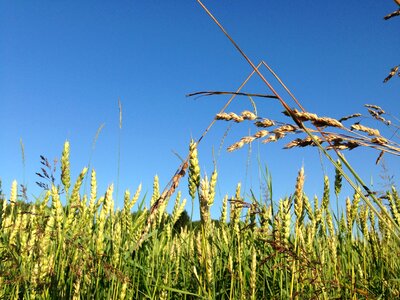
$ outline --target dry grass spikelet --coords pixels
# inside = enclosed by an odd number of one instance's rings
[[[254,124],[258,127],[265,127],[263,128],[274,126],[275,124],[276,123],[272,120],[268,119],[263,119],[259,121],[254,122],[256,123]]]
[[[343,117],[338,120],[340,122],[342,122],[350,119],[355,118],[362,116],[360,113],[357,113],[349,115]]]
[[[385,111],[380,106],[372,104],[365,104],[364,106],[367,108],[369,108],[374,110],[379,114],[385,114]]]
[[[235,121],[237,123],[243,122],[244,121],[244,117],[240,116],[239,116],[236,114],[232,112],[230,113],[229,114],[229,115],[233,121]]]
[[[223,120],[227,121],[231,120],[231,118],[228,113],[222,112],[224,113],[218,113],[215,118],[217,120]]]
[[[274,135],[272,135],[262,141],[262,143],[266,144],[267,143],[272,142],[276,142],[278,139],[276,134]]]
[[[379,130],[364,126],[360,124],[355,124],[351,125],[351,130],[353,130],[365,132],[369,135],[372,136],[380,136],[380,134]]]
[[[246,144],[250,144],[251,143],[255,140],[261,138],[262,138],[269,134],[269,132],[265,130],[260,130],[253,135],[251,136],[246,136],[242,138],[241,139],[240,141],[228,147],[226,151],[231,152],[241,148]]]
[[[388,126],[392,125],[390,120],[386,120],[385,118],[380,115],[386,112],[382,111],[378,111],[370,109],[368,109],[369,114],[375,119],[381,122],[382,122]]]
[[[243,111],[241,114],[242,117],[246,120],[254,120],[258,117],[255,114],[249,111]]]
[[[388,75],[384,80],[383,83],[385,83],[390,80],[393,76],[395,76],[399,69],[399,65],[394,67],[393,67]],[[397,11],[391,14],[386,16],[385,19],[388,19],[394,16],[399,14],[400,12],[400,10]]]
[[[261,130],[257,132],[253,135],[256,139],[262,138],[268,135],[270,133],[266,130]]]
[[[312,138],[308,136],[309,137],[303,138],[305,139],[298,138],[290,142],[284,146],[284,149],[289,149],[295,147],[301,147],[312,146],[316,146],[316,145]],[[313,135],[313,137],[317,142],[321,144],[323,141],[319,136]]]
[[[283,125],[274,129],[273,131],[275,134],[284,133],[294,132],[298,130],[298,127],[295,126],[290,124],[286,124],[284,125]]]
[[[294,109],[293,112],[296,117],[301,121],[313,121],[318,119],[318,116],[316,114],[312,113],[299,111],[296,109]]]
[[[243,147],[244,146],[244,142],[242,141],[238,141],[240,142],[237,142],[234,144],[228,147],[227,150],[228,152],[232,152]]]
[[[375,137],[371,139],[371,143],[382,145],[384,145],[388,143],[388,140],[386,138],[380,137]]]
[[[335,119],[327,117],[320,117],[322,118],[317,118],[317,119],[313,121],[313,124],[318,127],[333,127],[342,128],[344,127],[342,123],[339,121]]]

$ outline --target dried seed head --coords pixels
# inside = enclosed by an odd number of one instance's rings
[[[269,136],[268,138],[262,141],[262,143],[265,143],[263,144],[271,142],[276,142],[277,140],[276,134]]]
[[[241,142],[243,142],[245,144],[249,144],[255,140],[256,139],[252,136],[246,136],[241,138]]]
[[[316,114],[307,112],[301,112],[295,109],[294,108],[293,112],[296,117],[301,121],[313,121],[318,119],[318,116]]]
[[[222,112],[224,113],[218,113],[215,118],[217,120],[223,120],[228,121],[232,119],[230,118],[229,114]]]
[[[277,134],[283,133],[294,132],[299,129],[297,128],[299,127],[294,126],[290,124],[285,124],[287,125],[283,125],[273,130],[274,133]]]
[[[284,149],[289,149],[299,146],[299,145],[302,140],[303,139],[298,138],[290,142],[284,146]]]
[[[388,75],[384,80],[383,82],[385,83],[391,79],[398,71],[399,70],[399,66],[394,66],[396,67],[393,67]]]
[[[244,146],[244,142],[242,141],[240,141],[228,147],[227,150],[229,152],[231,152],[241,148]]]
[[[371,139],[371,142],[375,144],[384,145],[388,143],[388,140],[386,138],[382,137],[375,137]]]
[[[360,117],[362,115],[359,113],[354,113],[356,114],[352,114],[341,118],[337,121],[342,122],[352,118]]]
[[[258,138],[262,138],[268,135],[270,133],[266,130],[261,130],[257,132],[253,135],[253,136],[258,139]]]
[[[243,111],[241,114],[242,117],[246,120],[254,120],[258,117],[255,114],[249,111]]]
[[[243,120],[244,122],[244,118],[241,116],[236,115],[235,113],[231,112],[230,114],[229,112],[229,117],[230,115],[231,119],[238,123],[242,122]]]
[[[374,136],[380,136],[380,134],[379,130],[364,126],[356,123],[356,124],[351,125],[351,130],[355,130],[365,132],[369,134],[367,135]]]
[[[327,117],[323,117],[319,118],[315,119],[317,120],[313,120],[313,124],[318,127],[323,127],[327,126],[330,127],[334,127],[343,128],[343,124],[341,124],[341,122],[335,119]]]
[[[328,142],[335,143],[340,143],[344,140],[343,139],[341,136],[334,134],[329,134],[325,136],[325,137]]]
[[[380,107],[381,106],[370,104],[365,104],[364,106],[368,108],[376,110],[376,111],[381,112],[378,114],[382,114],[386,112]]]
[[[316,145],[312,138],[308,136],[304,139],[299,139],[301,138],[296,139],[289,143],[283,148],[285,149],[289,149],[295,147],[301,147],[312,146],[316,146]],[[321,144],[323,141],[319,136],[313,135],[313,137],[317,142]]]
[[[270,127],[275,125],[275,122],[271,120],[267,119],[263,119],[260,121],[255,122],[255,125],[258,127]]]
[[[384,17],[384,20],[387,20],[393,17],[398,16],[400,15],[400,9],[397,10],[389,14]],[[400,0],[394,0],[395,3],[399,5],[400,5]]]

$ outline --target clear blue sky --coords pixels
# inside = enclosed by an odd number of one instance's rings
[[[199,99],[187,99],[185,94],[205,90],[235,90],[252,70],[195,1],[1,1],[0,6],[0,176],[3,182],[3,190],[8,194],[13,179],[26,183],[31,200],[40,192],[35,183],[40,166],[39,154],[51,158],[60,157],[64,141],[68,139],[71,144],[72,179],[76,178],[82,168],[89,163],[94,135],[101,124],[105,124],[97,142],[91,163],[98,175],[100,193],[104,192],[108,184],[117,182],[119,135],[121,135],[121,155],[118,206],[122,206],[122,192],[126,189],[134,190],[142,182],[144,191],[151,193],[153,176],[158,173],[162,188],[169,181],[180,162],[173,152],[186,156],[190,138],[199,136],[227,100],[227,96],[204,97]],[[385,22],[382,17],[397,8],[393,1],[223,1],[204,2],[254,62],[265,59],[282,78],[309,111],[337,118],[355,112],[364,112],[362,104],[375,103],[398,116],[400,79],[395,77],[385,85],[382,81],[392,66],[398,63],[400,17]],[[212,172],[212,148],[216,151],[219,176],[217,200],[213,210],[213,217],[219,216],[220,200],[224,194],[233,195],[236,183],[241,181],[247,192],[252,188],[259,192],[258,165],[268,166],[272,174],[276,200],[293,192],[297,171],[304,164],[306,172],[306,189],[310,195],[321,194],[323,170],[333,176],[331,167],[325,161],[322,168],[317,149],[281,150],[285,143],[254,145],[250,159],[246,148],[234,153],[226,153],[225,148],[253,129],[247,124],[234,125],[225,140],[222,152],[217,156],[220,143],[228,124],[218,122],[198,148],[202,171]],[[356,149],[347,155],[364,179],[378,184],[381,167],[374,166],[375,152]],[[260,116],[286,120],[280,113],[283,109],[274,100],[256,99]],[[252,108],[247,98],[238,98],[228,111],[238,112]],[[245,92],[270,93],[255,76]],[[398,158],[386,156],[386,163],[394,175],[400,166]],[[123,102],[123,129],[119,131],[118,97]],[[25,145],[26,166],[24,171],[21,157],[20,137]],[[182,182],[182,189],[186,191],[187,179]]]

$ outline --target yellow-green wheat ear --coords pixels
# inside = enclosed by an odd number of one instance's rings
[[[212,205],[214,201],[215,196],[215,192],[217,180],[218,174],[216,168],[215,168],[211,176],[209,186],[209,190],[208,205]]]
[[[303,218],[304,208],[303,190],[305,177],[304,174],[304,168],[302,167],[299,172],[297,178],[296,182],[295,199],[294,198],[295,206],[295,212],[297,219],[301,222]]]
[[[67,140],[64,144],[64,148],[62,153],[61,162],[61,180],[64,186],[65,192],[68,193],[68,191],[71,185],[70,178],[70,159],[69,161],[70,153],[70,145],[68,141]]]
[[[325,175],[324,178],[324,188],[322,200],[322,205],[321,203],[322,210],[327,210],[329,206],[330,194],[330,186],[329,177]]]
[[[191,140],[189,148],[189,179],[188,177],[189,183],[189,193],[192,199],[194,199],[200,184],[200,168],[198,159],[197,144],[192,140]]]
[[[342,188],[342,175],[339,170],[342,168],[342,165],[340,160],[337,160],[337,165],[338,165],[340,169],[335,169],[335,175],[334,190],[337,198]]]

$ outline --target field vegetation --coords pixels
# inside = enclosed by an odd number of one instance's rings
[[[377,150],[377,164],[384,155],[400,155],[400,146],[396,141],[399,126],[398,120],[378,105],[366,104],[367,114],[356,113],[338,118],[325,117],[306,111],[274,71],[264,61],[255,66],[207,9],[203,7],[254,69],[250,76],[258,75],[273,94],[269,95],[244,94],[240,91],[248,79],[234,92],[211,91],[195,93],[199,95],[227,94],[232,96],[199,139],[190,142],[187,156],[172,177],[165,189],[160,189],[158,177],[154,178],[152,196],[143,195],[141,185],[132,193],[125,191],[123,209],[114,209],[114,186],[110,185],[106,191],[97,191],[97,175],[94,169],[84,168],[74,181],[70,173],[70,144],[66,140],[61,157],[61,174],[57,177],[54,166],[42,155],[39,185],[44,191],[34,202],[27,202],[24,187],[13,181],[9,197],[0,190],[0,299],[391,299],[400,299],[400,197],[394,184],[379,193],[370,189],[345,158],[343,151]],[[323,192],[320,197],[307,195],[304,191],[305,170],[300,168],[289,197],[281,199],[272,199],[270,175],[266,174],[266,195],[257,195],[241,190],[240,183],[232,189],[232,194],[217,200],[215,191],[218,180],[218,171],[216,167],[210,175],[201,175],[198,156],[198,146],[215,122],[248,122],[256,133],[243,137],[226,149],[232,152],[256,141],[267,144],[294,136],[284,147],[316,147],[335,167],[335,178],[323,177]],[[274,120],[258,115],[255,102],[251,97],[264,97],[275,99],[285,110],[283,118],[289,117],[289,121]],[[187,200],[181,197],[182,181],[187,178],[188,195],[199,202],[201,220],[193,223],[187,212]],[[293,108],[278,94],[261,72],[263,67],[275,77],[297,106]],[[238,96],[250,97],[253,109],[240,112],[227,112],[228,105]],[[220,219],[211,219],[210,208],[217,202],[222,204]],[[393,132],[390,138],[384,137],[378,129],[367,125],[366,120]],[[350,195],[342,195],[342,187],[345,181],[354,189]],[[91,181],[89,194],[82,193],[82,185],[87,177]],[[399,66],[395,66],[384,80],[386,82],[399,73]],[[400,9],[385,17],[389,19],[400,15]],[[169,201],[174,203],[172,213],[166,211]],[[338,209],[338,199],[345,199],[345,206]]]

